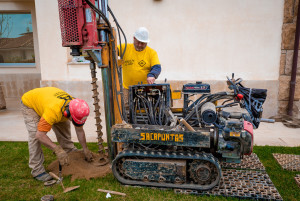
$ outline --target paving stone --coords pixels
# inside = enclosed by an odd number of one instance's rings
[[[283,169],[287,170],[296,171],[300,171],[300,155],[286,154],[273,153],[273,155],[274,157],[281,166]]]
[[[298,175],[300,174],[296,175],[295,180],[299,188],[300,188],[300,175]]]
[[[260,161],[258,157],[255,153],[250,154],[252,155],[245,155],[241,162],[242,163],[231,163],[221,162],[222,169],[223,168],[228,168],[241,169],[258,170],[265,170],[265,168],[261,162]]]
[[[280,201],[283,200],[281,196],[271,180],[265,169],[263,165],[256,154],[253,153],[249,156],[245,156],[242,160],[240,164],[235,164],[225,163],[221,163],[222,169],[222,177],[219,185],[208,191],[202,191],[179,189],[174,189],[174,193],[190,194],[201,195],[216,196],[235,197],[243,199],[268,200],[276,200]]]

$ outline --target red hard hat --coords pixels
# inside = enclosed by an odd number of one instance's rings
[[[79,99],[74,99],[70,101],[69,106],[70,113],[73,121],[80,126],[84,124],[89,114],[89,107],[87,103],[83,100]]]

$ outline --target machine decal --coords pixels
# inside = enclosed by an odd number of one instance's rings
[[[230,132],[230,136],[233,137],[240,137],[240,132]]]
[[[91,8],[87,8],[85,9],[86,13],[85,11],[86,17],[86,22],[90,23],[91,21],[92,23],[92,13]]]
[[[182,134],[176,134],[160,133],[140,133],[140,135],[141,139],[139,140],[146,141],[170,141],[179,142],[183,142],[184,138],[184,135]]]

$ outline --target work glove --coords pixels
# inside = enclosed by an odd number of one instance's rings
[[[67,165],[69,165],[69,158],[68,154],[64,151],[60,145],[57,145],[54,150],[55,153],[59,161],[59,162],[62,166]]]
[[[93,156],[92,152],[88,149],[85,149],[84,151],[85,159],[86,161],[91,162],[93,161]]]

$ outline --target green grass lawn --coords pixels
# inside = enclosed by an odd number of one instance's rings
[[[44,187],[43,183],[37,181],[32,178],[30,172],[28,165],[28,150],[26,142],[0,142],[0,200],[40,200],[41,197],[48,194],[53,194],[56,200],[105,200],[106,193],[97,192],[98,188],[122,192],[128,195],[125,197],[114,195],[109,200],[190,200],[239,200],[235,198],[200,196],[176,194],[171,190],[164,190],[126,186],[122,185],[110,174],[103,178],[93,179],[88,181],[84,180],[76,180],[70,183],[70,177],[63,178],[65,187],[80,185],[78,190],[63,194],[62,189],[60,185],[55,185],[51,187]],[[300,155],[300,147],[285,147],[255,146],[254,151],[259,157],[276,187],[284,200],[300,200],[300,190],[294,180],[295,175],[300,173],[283,170],[281,168],[272,155],[272,153],[296,154]],[[43,148],[45,159],[45,168],[56,158],[49,149]],[[95,152],[98,150],[96,143],[88,143],[88,147]]]

